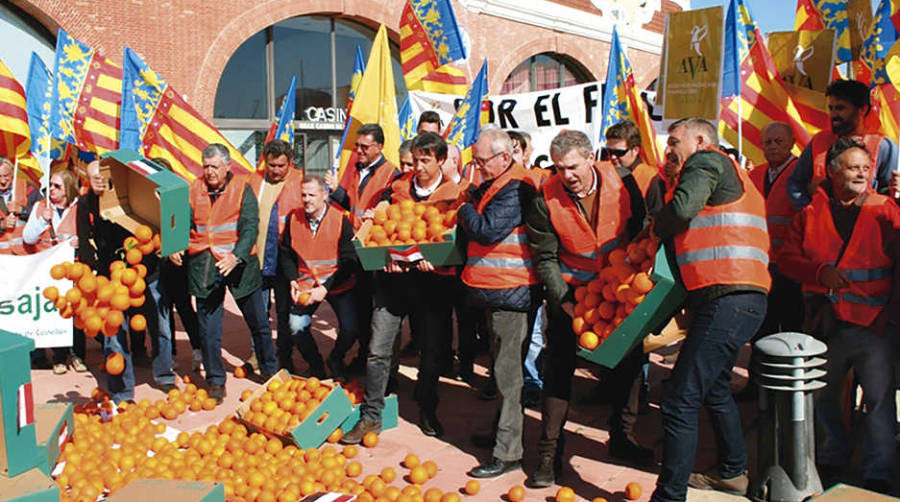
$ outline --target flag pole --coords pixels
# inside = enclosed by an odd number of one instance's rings
[[[742,169],[746,169],[745,159],[742,152],[743,148],[742,129],[742,124],[744,120],[742,112],[742,97],[740,93],[736,96],[737,104],[737,108],[738,118],[737,125],[738,143],[737,147],[739,160]]]
[[[10,200],[12,204],[15,204],[16,198],[16,192],[18,172],[19,159],[17,155],[14,159],[13,177],[12,182],[11,195]]]

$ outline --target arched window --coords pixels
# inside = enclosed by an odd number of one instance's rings
[[[295,17],[277,23],[251,36],[234,53],[222,73],[217,90],[214,108],[214,122],[228,139],[252,162],[256,162],[268,129],[284,98],[292,76],[296,75],[295,163],[309,172],[323,173],[330,167],[339,143],[346,114],[346,106],[357,45],[367,57],[375,35],[374,29],[352,20],[315,15]],[[392,44],[392,59],[397,100],[401,102],[407,96],[399,60],[399,49]]]
[[[11,49],[15,46],[14,50],[4,51],[3,61],[20,83],[24,86],[26,85],[28,70],[32,51],[38,54],[48,68],[52,71],[54,66],[56,38],[49,30],[27,14],[9,3],[10,2],[0,3],[0,40],[6,41],[5,46]]]
[[[545,90],[589,82],[593,80],[587,72],[579,65],[568,57],[557,53],[546,52],[532,56],[521,63],[511,72],[504,82],[501,93],[508,94],[529,92]]]

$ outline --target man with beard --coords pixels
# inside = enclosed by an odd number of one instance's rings
[[[842,408],[843,380],[851,367],[862,389],[866,410],[860,471],[866,488],[885,493],[890,493],[895,453],[894,345],[890,334],[896,333],[900,309],[897,305],[896,284],[897,239],[900,226],[900,210],[890,199],[867,189],[871,159],[863,144],[850,138],[839,138],[827,153],[828,180],[820,184],[810,203],[795,218],[779,257],[782,272],[802,284],[807,315],[805,331],[827,342],[829,350],[824,380],[828,384],[815,398],[816,421],[826,432],[816,436],[819,469],[825,486],[837,481],[852,454],[851,432],[846,429]]]
[[[894,172],[898,162],[898,152],[897,145],[894,141],[875,131],[867,131],[863,120],[871,110],[869,88],[863,83],[853,80],[837,80],[829,85],[825,95],[829,97],[828,108],[831,119],[831,131],[823,130],[816,134],[801,154],[793,171],[787,181],[787,191],[792,205],[798,211],[809,203],[819,184],[826,179],[826,154],[833,143],[840,137],[851,137],[864,144],[870,156],[872,168],[869,172],[869,181],[872,187],[880,192],[892,187],[890,191],[895,192],[900,185],[900,173]]]

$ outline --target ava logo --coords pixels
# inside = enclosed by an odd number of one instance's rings
[[[804,62],[814,55],[814,47],[812,46],[805,48],[801,45],[797,45],[794,52],[793,62],[798,72],[805,76],[809,76],[808,75],[804,68]]]
[[[690,32],[691,38],[690,45],[696,55],[689,54],[681,60],[681,73],[689,73],[693,80],[699,72],[707,72],[708,68],[706,59],[701,49],[701,43],[706,37],[708,33],[708,29],[707,25],[698,26],[696,25],[691,28]]]
[[[804,47],[798,44],[795,48],[792,62],[797,72],[788,72],[783,76],[783,80],[795,85],[813,89],[813,85],[812,80],[808,73],[808,69],[804,67],[806,62],[814,55],[814,46]]]

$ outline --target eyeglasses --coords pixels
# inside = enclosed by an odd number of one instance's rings
[[[63,185],[59,183],[52,183],[52,182],[49,184],[50,188],[61,189],[63,188]]]
[[[609,160],[613,156],[618,157],[622,157],[628,153],[628,149],[615,149],[604,147],[601,151],[601,160]]]
[[[485,158],[481,158],[473,156],[473,162],[478,166],[483,166],[488,162],[494,158],[500,155],[505,152],[500,152]]]
[[[371,147],[376,145],[375,143],[369,144],[364,144],[357,142],[355,143],[355,147],[361,149],[366,150]]]

